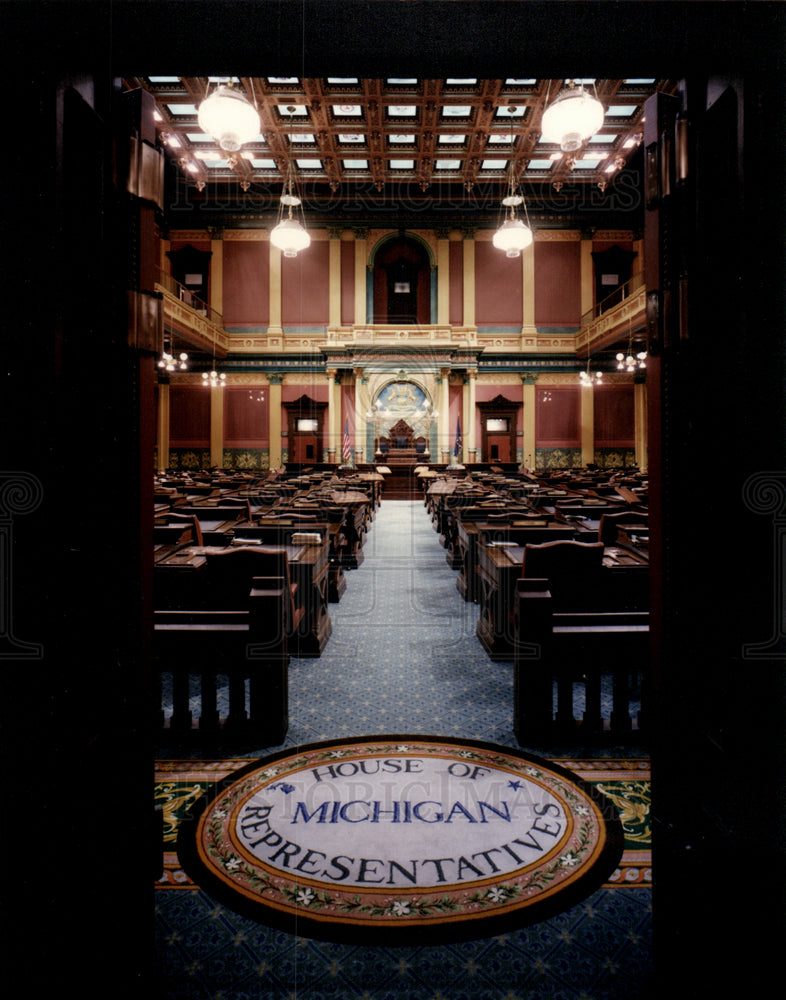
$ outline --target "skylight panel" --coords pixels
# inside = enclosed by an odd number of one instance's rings
[[[341,85],[355,84],[359,83],[358,78],[334,78],[328,77],[327,80],[328,84]]]
[[[488,171],[500,171],[505,169],[508,161],[503,159],[484,159],[481,163],[481,170]]]
[[[529,170],[549,170],[552,166],[554,162],[550,159],[534,159],[529,161],[527,168]]]
[[[388,109],[388,115],[392,117],[414,117],[417,112],[417,107],[414,105],[391,105]]]
[[[507,144],[509,145],[513,143],[515,139],[514,135],[506,134],[499,134],[495,135],[491,135],[488,140],[489,144]]]
[[[608,108],[606,114],[607,117],[629,117],[635,113],[638,109],[638,105],[613,105]]]
[[[391,85],[410,85],[417,84],[418,81],[417,78],[387,78],[386,82]]]
[[[623,81],[624,85],[651,85],[656,82],[654,78],[630,78]]]
[[[599,144],[609,144],[614,142],[616,137],[615,135],[603,134],[597,134],[590,137],[589,142]]]
[[[362,116],[362,110],[361,106],[357,105],[343,104],[345,105],[333,105],[333,114],[338,117],[357,116]]]
[[[447,106],[443,106],[441,114],[443,118],[452,117],[469,117],[473,108],[469,105],[449,105]]]
[[[408,144],[414,144],[416,140],[415,134],[392,134],[388,136],[389,143]]]
[[[251,157],[250,160],[251,165],[256,169],[263,170],[275,170],[276,166],[275,161],[271,158],[257,158]]]
[[[460,169],[461,164],[461,160],[457,159],[439,159],[435,161],[436,171],[455,171]]]
[[[505,84],[510,85],[514,85],[521,86],[525,85],[529,86],[533,86],[537,83],[537,79],[519,79],[509,78],[505,80]]]
[[[444,134],[439,136],[438,140],[440,144],[463,144],[467,136],[458,134],[454,135],[449,134],[447,135]]]
[[[197,114],[197,107],[192,104],[168,104],[166,105],[171,114],[175,116],[189,116]]]
[[[477,78],[449,78],[445,81],[447,85],[451,86],[458,85],[473,85],[477,84]]]
[[[150,83],[157,84],[175,83],[180,84],[180,78],[176,76],[150,76],[148,79]]]
[[[267,80],[269,84],[297,84],[300,78],[273,77],[268,77]]]
[[[316,143],[315,135],[308,133],[299,133],[297,134],[293,134],[288,137],[290,144],[299,144]]]
[[[296,163],[299,169],[308,170],[317,170],[322,169],[322,163],[320,159],[314,158],[297,158]]]
[[[591,170],[596,169],[601,161],[599,158],[591,158],[585,157],[575,161],[574,169],[583,170]]]
[[[523,117],[526,112],[526,108],[523,106],[516,106],[514,107],[508,106],[498,108],[495,114],[495,118],[502,118],[506,119]]]
[[[364,159],[344,159],[342,162],[345,169],[350,170],[368,170],[368,160]]]
[[[214,137],[202,132],[198,133],[186,133],[188,140],[193,143],[210,143],[215,144],[215,141]]]
[[[414,169],[414,159],[391,159],[389,162],[390,168],[394,170],[410,170]]]
[[[307,116],[307,110],[305,106],[297,106],[280,104],[276,107],[282,118],[287,119],[291,117],[303,117]],[[290,107],[293,110],[290,112]]]
[[[338,135],[338,140],[342,143],[362,144],[366,141],[364,133],[343,133]]]

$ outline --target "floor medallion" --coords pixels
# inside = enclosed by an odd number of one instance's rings
[[[478,938],[546,918],[575,904],[597,888],[617,866],[623,850],[622,828],[612,802],[587,784],[552,762],[508,748],[475,741],[409,735],[359,738],[295,747],[249,764],[200,800],[178,834],[178,853],[184,869],[195,883],[231,909],[299,935],[324,939],[392,945]]]

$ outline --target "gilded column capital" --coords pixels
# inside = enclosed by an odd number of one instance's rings
[[[330,240],[340,240],[344,230],[344,226],[328,226],[327,229]]]
[[[524,385],[533,385],[537,382],[538,374],[534,372],[524,372],[520,374],[521,380]]]
[[[368,238],[369,229],[366,227],[352,227],[352,230],[357,241],[362,241]]]
[[[223,240],[224,234],[223,228],[212,226],[207,226],[206,229],[208,234],[211,241],[216,241]]]
[[[274,385],[282,385],[285,375],[281,373],[268,373],[267,376],[269,384]]]
[[[477,232],[477,227],[466,226],[462,226],[461,230],[464,240],[474,240],[475,236]]]

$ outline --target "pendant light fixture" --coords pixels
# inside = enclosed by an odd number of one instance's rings
[[[590,370],[590,358],[588,355],[587,362],[587,369],[580,372],[580,380],[582,385],[590,387],[594,385],[602,384],[602,372],[599,370],[595,371],[593,375]]]
[[[634,355],[633,351],[632,334],[632,328],[629,331],[629,340],[627,354],[620,352],[616,353],[617,369],[621,371],[633,372],[638,369],[646,369],[646,365],[647,351],[642,351],[638,352]]]
[[[576,152],[593,135],[597,133],[602,126],[605,114],[603,106],[597,98],[585,91],[583,85],[571,80],[546,109],[543,115],[541,125],[541,141],[548,143],[557,143],[564,152]]]
[[[216,369],[215,358],[215,340],[213,343],[213,359],[211,372],[202,372],[203,386],[210,388],[222,388],[225,386],[226,376],[225,372],[218,373]]]
[[[515,162],[512,157],[509,164],[508,193],[502,200],[501,204],[504,210],[504,218],[491,240],[495,248],[505,251],[507,258],[517,258],[533,241],[533,235],[528,223],[525,199],[518,191],[514,176]],[[527,224],[518,216],[518,208],[523,205]],[[517,108],[511,106],[508,110],[513,114]]]
[[[257,138],[260,133],[260,118],[257,110],[230,80],[225,84],[220,84],[201,104],[198,111],[198,122],[201,129],[215,139],[222,150],[229,152],[236,152],[245,144]]]
[[[294,169],[292,164],[291,157],[287,154],[286,174],[284,188],[280,200],[277,225],[271,230],[270,240],[285,256],[291,258],[296,257],[298,252],[305,249],[310,245],[311,239],[301,222],[293,216],[293,209],[303,205],[295,189]],[[290,115],[290,122],[296,108],[291,106],[287,108]]]
[[[180,353],[176,359],[173,353],[171,339],[165,339],[160,359],[157,363],[157,367],[162,370],[170,372],[178,370],[187,370],[188,366],[188,354],[184,352]]]

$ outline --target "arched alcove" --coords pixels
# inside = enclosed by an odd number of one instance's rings
[[[406,234],[399,234],[384,240],[375,250],[372,261],[373,303],[373,322],[381,324],[410,325],[421,324],[426,325],[431,322],[431,262],[429,250],[422,241]]]

